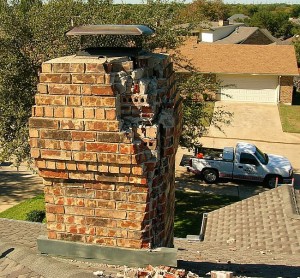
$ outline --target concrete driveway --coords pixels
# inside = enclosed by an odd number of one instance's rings
[[[296,173],[300,175],[300,134],[284,133],[282,129],[277,105],[267,104],[232,102],[216,102],[215,109],[221,109],[232,112],[234,114],[230,126],[222,125],[222,132],[213,126],[210,126],[208,133],[201,139],[203,146],[221,148],[225,146],[234,146],[237,142],[242,141],[251,142],[258,146],[261,150],[267,153],[271,153],[285,156],[290,160]],[[300,183],[300,179],[297,174],[296,178]]]
[[[1,212],[27,199],[34,197],[38,194],[43,193],[43,183],[42,178],[35,174],[25,166],[20,166],[19,171],[14,167],[10,165],[6,164],[0,164],[0,212]]]

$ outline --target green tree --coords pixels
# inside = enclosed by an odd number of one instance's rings
[[[179,11],[183,8],[183,4],[175,2],[153,1],[146,5],[112,5],[108,0],[94,0],[90,1],[80,0],[52,0],[48,1],[30,0],[18,0],[8,1],[0,0],[0,125],[0,161],[8,160],[14,158],[16,164],[29,157],[28,126],[28,119],[31,115],[31,108],[34,103],[34,99],[41,63],[47,60],[57,57],[75,53],[80,47],[80,38],[66,38],[65,33],[70,28],[72,23],[76,25],[91,24],[145,24],[155,29],[156,35],[144,41],[143,46],[150,50],[158,47],[165,50],[176,47],[181,41],[179,34],[180,30],[173,27],[180,22]],[[218,3],[221,1],[212,1]]]

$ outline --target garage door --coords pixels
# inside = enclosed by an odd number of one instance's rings
[[[278,95],[279,89],[277,76],[263,76],[241,75],[218,75],[218,78],[223,81],[222,84],[228,86],[221,89],[221,93],[218,99],[230,101],[251,102],[274,103],[278,103]]]

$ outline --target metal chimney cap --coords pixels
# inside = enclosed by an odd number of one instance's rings
[[[87,35],[131,35],[137,36],[144,35],[152,35],[154,32],[154,30],[144,25],[85,25],[81,26],[75,27],[66,33],[67,36],[72,36],[72,35],[76,36]]]

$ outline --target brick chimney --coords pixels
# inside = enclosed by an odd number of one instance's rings
[[[54,59],[43,63],[38,89],[29,124],[31,152],[40,175],[44,180],[47,226],[47,237],[39,248],[46,253],[52,253],[44,246],[54,243],[71,242],[108,247],[150,250],[159,247],[173,247],[173,238],[175,191],[175,156],[181,129],[181,102],[175,86],[173,66],[168,55],[131,51],[127,49],[117,49],[116,57],[113,50],[109,49],[109,57],[101,55],[101,48],[97,55],[75,55]]]

